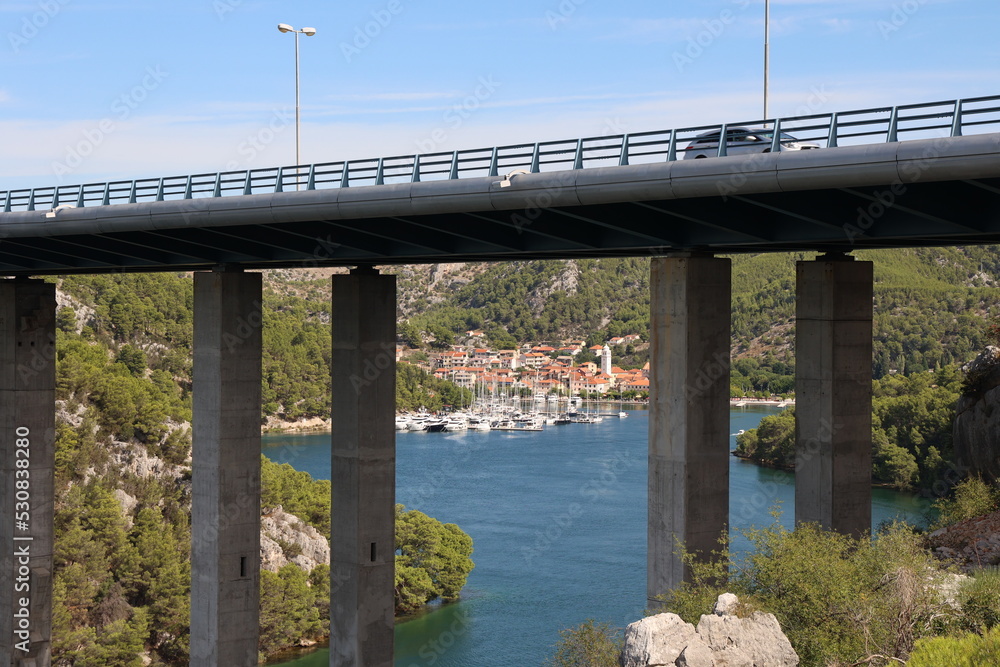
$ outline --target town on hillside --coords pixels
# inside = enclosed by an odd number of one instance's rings
[[[559,348],[545,344],[525,345],[518,349],[493,350],[487,345],[482,330],[466,331],[466,345],[451,345],[450,349],[433,353],[415,363],[438,378],[446,379],[463,388],[477,389],[493,395],[512,396],[559,396],[591,398],[612,398],[616,400],[647,400],[649,392],[649,362],[641,368],[623,369],[612,364],[612,348],[641,343],[641,336],[636,334],[611,338],[605,344],[586,347],[583,340],[564,341]],[[403,355],[403,348],[397,348],[397,360],[409,361]],[[581,358],[598,360],[580,362]]]

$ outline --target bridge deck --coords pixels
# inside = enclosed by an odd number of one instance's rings
[[[227,265],[255,268],[650,255],[687,251],[732,253],[1000,243],[1000,132],[807,150],[582,168],[578,160],[557,171],[516,170],[503,176],[481,176],[287,191],[278,180],[270,193],[218,196],[156,197],[143,201],[125,203],[104,205],[87,201],[80,186],[77,206],[64,204],[58,192],[49,192],[48,211],[34,190],[19,211],[10,192],[0,192],[9,210],[0,214],[0,275],[36,275],[93,272],[192,270]]]

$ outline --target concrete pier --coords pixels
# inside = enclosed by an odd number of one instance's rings
[[[196,273],[194,277],[192,578],[191,603],[191,664],[208,667],[248,667],[258,665],[260,539],[260,479],[261,331],[262,317],[260,273],[216,271]]]
[[[872,324],[873,265],[844,255],[833,254],[797,263],[796,348],[796,446],[795,523],[816,522],[825,528],[858,537],[871,529]]]
[[[656,597],[679,585],[689,574],[676,552],[678,540],[690,552],[706,554],[720,547],[718,541],[728,522],[729,498],[729,417],[731,309],[731,260],[700,256],[678,256],[651,260],[651,385],[649,434],[647,595],[652,606]]]
[[[391,667],[393,663],[394,613],[395,415],[395,336],[396,298],[395,275],[379,275],[376,270],[362,267],[348,275],[332,276],[332,413],[333,427],[331,460],[332,498],[331,542],[331,620],[330,667]]]
[[[0,627],[0,667],[49,667],[51,660],[55,400],[55,285],[39,280],[0,280],[0,449]]]

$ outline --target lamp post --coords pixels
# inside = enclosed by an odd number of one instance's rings
[[[764,119],[768,119],[768,98],[769,76],[769,0],[765,0],[764,37],[764,92],[763,97],[764,109]]]
[[[311,27],[306,27],[298,31],[288,24],[280,23],[277,27],[280,32],[285,33],[294,33],[295,37],[295,99],[296,147],[296,167],[301,163],[300,152],[300,99],[299,68],[299,53],[298,38],[299,34],[304,34],[307,36],[312,36],[316,34],[316,29]],[[298,189],[298,178],[296,178],[296,186]]]

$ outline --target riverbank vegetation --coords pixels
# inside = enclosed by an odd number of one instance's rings
[[[665,607],[691,623],[710,611],[716,596],[725,591],[737,593],[747,613],[756,609],[774,613],[805,667],[861,664],[886,665],[907,659],[919,639],[943,636],[957,636],[970,631],[984,633],[997,625],[996,603],[1000,598],[996,575],[985,572],[966,580],[946,571],[923,546],[922,536],[905,525],[888,526],[871,538],[855,539],[805,524],[790,531],[777,524],[745,533],[753,548],[742,558],[733,558],[725,546],[718,561],[707,564],[688,559],[694,573],[693,581],[666,595]]]
[[[805,667],[885,666],[904,663],[918,667],[991,665],[980,658],[996,648],[1000,630],[1000,568],[974,568],[967,577],[936,559],[928,549],[924,533],[904,524],[885,525],[873,537],[852,538],[805,523],[789,530],[779,522],[780,513],[776,508],[772,525],[743,531],[751,547],[746,553],[734,554],[727,536],[708,562],[681,551],[691,571],[691,580],[661,597],[662,608],[650,613],[671,612],[696,625],[701,615],[710,614],[718,595],[727,591],[740,596],[739,615],[744,616],[758,610],[774,614]],[[605,623],[590,622],[562,632],[549,663],[561,667],[615,667],[622,644],[622,631]],[[953,495],[936,501],[935,508],[949,523],[1000,510],[1000,485],[990,485],[975,477],[958,484]]]
[[[397,505],[395,519],[395,608],[397,616],[413,613],[436,599],[446,602],[457,600],[474,565],[471,557],[473,546],[472,538],[454,524],[445,524],[423,513]],[[321,639],[329,634],[330,568],[322,563],[308,573],[290,562],[276,573],[261,571],[261,627],[260,650],[265,655],[302,642]],[[266,509],[280,506],[316,529],[329,541],[330,535],[330,480],[314,480],[308,473],[296,470],[288,464],[277,464],[262,456],[262,507]]]
[[[946,472],[955,467],[952,444],[952,425],[955,405],[960,395],[963,378],[960,367],[952,365],[933,372],[926,371],[909,375],[892,375],[873,381],[872,460],[872,478],[874,482],[902,490],[931,489],[937,481],[947,477]],[[759,463],[792,470],[795,463],[795,431],[794,408],[790,408],[778,414],[764,417],[758,427],[737,435],[736,455]]]

